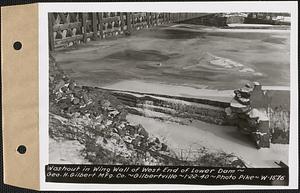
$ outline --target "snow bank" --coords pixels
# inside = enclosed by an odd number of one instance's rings
[[[258,150],[247,136],[241,134],[235,127],[210,124],[199,121],[195,121],[189,125],[181,125],[171,122],[165,122],[149,118],[133,115],[128,115],[127,120],[135,124],[142,124],[149,133],[153,135],[158,136],[172,149],[179,155],[183,152],[191,151],[196,151],[203,146],[208,148],[211,151],[223,151],[230,154],[232,153],[243,160],[252,167],[279,167],[273,161],[282,161],[288,165],[288,145],[272,144],[270,148],[263,148]]]
[[[164,83],[147,82],[140,80],[124,80],[101,88],[107,89],[124,91],[137,92],[148,94],[158,94],[170,96],[192,97],[194,98],[207,99],[225,102],[230,102],[233,96],[233,91],[231,90],[219,90],[200,88],[196,88],[187,86],[175,85],[164,84]]]
[[[90,162],[84,158],[81,152],[84,148],[84,145],[80,144],[77,140],[62,140],[60,141],[49,138],[49,163],[52,164],[90,164]]]

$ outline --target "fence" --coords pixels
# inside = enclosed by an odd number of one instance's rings
[[[52,51],[58,48],[71,46],[75,44],[84,43],[93,40],[105,39],[105,38],[122,35],[129,35],[133,31],[169,23],[178,22],[208,15],[204,13],[155,13],[145,12],[141,13],[123,12],[95,12],[91,13],[49,13],[48,17],[49,19],[49,49]]]

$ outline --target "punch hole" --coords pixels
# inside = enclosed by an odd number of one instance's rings
[[[20,50],[22,47],[22,43],[18,41],[14,42],[13,46],[15,50]]]
[[[23,154],[25,154],[27,149],[26,150],[26,146],[22,145],[20,145],[20,147],[19,145],[17,149],[18,153]]]

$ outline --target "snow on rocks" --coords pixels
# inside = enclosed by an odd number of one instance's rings
[[[235,123],[241,132],[245,134],[249,134],[255,142],[257,148],[270,148],[270,138],[271,138],[269,126],[269,118],[267,112],[268,106],[268,102],[266,94],[262,89],[262,87],[259,82],[255,82],[251,84],[250,83],[246,84],[244,88],[241,88],[234,91],[235,96],[231,103],[230,109],[226,110],[227,114],[230,119],[235,119]]]
[[[135,163],[144,164],[144,162],[150,164],[152,159],[156,164],[162,162],[165,158],[160,157],[159,152],[164,152],[162,155],[172,156],[169,149],[166,144],[162,145],[159,139],[154,137],[150,137],[147,131],[140,125],[132,125],[126,121],[127,111],[122,103],[108,92],[99,89],[79,86],[60,70],[52,57],[50,63],[49,100],[50,104],[49,127],[49,134],[51,139],[58,140],[76,140],[86,147],[82,150],[84,158],[94,163],[116,164],[132,164],[130,160],[135,159]],[[147,151],[156,152],[155,157]]]
[[[187,165],[199,165],[199,162],[183,160],[179,158],[169,146],[161,139],[154,135],[150,135],[146,129],[141,125],[135,125],[130,123],[126,120],[127,110],[123,103],[109,92],[101,89],[89,87],[79,86],[60,70],[52,57],[50,62],[49,99],[50,106],[49,123],[49,137],[55,141],[77,141],[82,149],[78,152],[83,159],[93,164],[118,164],[151,165],[176,165],[180,164]],[[226,162],[218,163],[218,154],[213,154],[205,153],[198,156],[209,158],[206,164],[210,166],[231,166],[235,167],[232,160],[228,159],[228,155],[223,157]],[[153,105],[152,102],[145,102],[149,105]],[[57,155],[54,151],[52,155]]]
[[[248,113],[249,117],[252,119],[257,119],[258,122],[263,121],[269,121],[269,118],[267,114],[266,109],[260,109],[255,108],[251,109]]]

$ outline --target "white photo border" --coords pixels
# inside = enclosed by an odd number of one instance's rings
[[[209,190],[266,189],[298,189],[298,95],[298,6],[297,1],[246,1],[240,2],[138,2],[82,3],[39,3],[39,114],[40,174],[40,190],[87,190],[91,191],[96,190],[191,190]],[[290,76],[291,106],[289,161],[289,186],[229,185],[211,186],[213,185],[187,185],[165,184],[79,184],[57,183],[51,183],[45,182],[45,167],[48,163],[48,148],[49,144],[48,133],[49,102],[48,87],[48,65],[49,61],[48,22],[48,12],[116,12],[209,12],[287,12],[291,13],[290,53]]]

